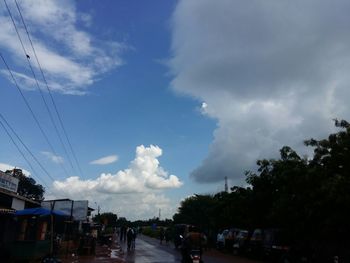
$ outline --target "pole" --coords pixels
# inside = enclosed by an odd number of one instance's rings
[[[54,231],[53,233],[54,229],[54,225],[53,227],[54,221],[53,216],[53,212],[55,204],[55,202],[54,200],[51,204],[51,210],[50,215],[51,221],[51,225],[50,229],[51,233],[50,246],[50,254],[52,257],[53,253],[53,245]]]
[[[66,259],[67,257],[69,248],[70,238],[71,238],[70,235],[72,233],[67,233],[67,228],[67,227],[65,229],[66,249]],[[72,224],[73,216],[73,212],[74,200],[71,200],[71,207],[69,224],[70,224],[69,230],[68,232],[72,231],[73,223]],[[67,226],[68,223],[66,221],[66,226]],[[66,235],[66,233],[67,234],[67,238]]]

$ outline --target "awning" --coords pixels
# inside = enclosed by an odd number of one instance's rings
[[[70,217],[67,214],[57,210],[51,210],[43,208],[28,208],[30,209],[25,209],[16,211],[15,215],[18,216],[34,215],[41,216],[56,215],[54,216]]]

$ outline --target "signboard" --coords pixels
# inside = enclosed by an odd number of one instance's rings
[[[53,200],[49,201],[43,201],[41,205],[44,208],[58,210],[63,212],[69,215],[73,214],[72,215],[76,221],[86,221],[88,212],[88,201],[86,200],[75,201],[73,200]]]
[[[16,178],[11,175],[5,173],[0,171],[0,188],[6,189],[6,190],[14,192],[17,192],[18,185],[19,181],[20,180]]]

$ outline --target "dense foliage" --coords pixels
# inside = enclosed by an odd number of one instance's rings
[[[18,188],[17,193],[18,191],[18,194],[27,198],[37,201],[41,201],[45,198],[43,198],[45,190],[43,186],[39,184],[37,184],[35,180],[31,177],[24,175],[21,169],[12,169],[14,170],[9,170],[5,172],[19,179]]]
[[[105,212],[107,213],[98,214],[93,217],[92,220],[96,223],[105,225],[107,227],[116,227],[118,222],[118,216],[115,214],[111,212]],[[121,219],[122,221],[122,218]]]
[[[348,238],[350,234],[350,169],[350,126],[348,122],[335,120],[335,126],[339,128],[339,132],[330,135],[327,139],[319,140],[311,139],[305,141],[305,145],[314,148],[313,158],[300,157],[292,148],[286,146],[280,149],[280,159],[265,159],[257,161],[258,167],[257,172],[246,172],[246,179],[249,187],[232,187],[230,193],[223,192],[215,195],[195,195],[184,200],[174,217],[174,223],[184,223],[195,224],[205,229],[212,229],[216,230],[231,227],[236,227],[248,229],[274,227],[284,229],[295,243],[312,245],[315,249],[345,248],[349,243]]]

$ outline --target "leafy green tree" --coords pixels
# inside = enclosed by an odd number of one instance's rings
[[[317,176],[318,186],[317,191],[315,191],[314,205],[318,210],[313,212],[313,218],[318,222],[316,231],[318,235],[328,242],[344,244],[348,242],[347,238],[350,234],[350,227],[349,225],[350,217],[348,212],[350,208],[350,124],[344,120],[339,121],[335,119],[335,126],[341,129],[339,132],[329,135],[328,139],[320,140],[311,139],[304,142],[306,145],[314,147],[314,156],[310,163],[310,167]]]
[[[21,169],[15,169],[11,170],[7,170],[6,173],[10,174],[16,178],[19,179],[18,190],[17,189],[18,194],[27,198],[37,201],[42,201],[44,198],[45,188],[41,185],[36,183],[36,181],[31,177],[24,175]]]
[[[173,217],[174,223],[176,224],[183,223],[195,225],[203,229],[207,229],[212,227],[215,223],[216,218],[215,214],[213,210],[216,206],[215,201],[212,196],[208,195],[194,195],[189,197],[182,201],[177,213]]]
[[[306,146],[314,148],[313,156],[309,158],[301,158],[291,147],[285,146],[280,150],[280,159],[263,159],[257,161],[258,168],[256,172],[246,172],[246,180],[250,187],[232,187],[230,193],[222,192],[215,195],[194,195],[184,200],[174,216],[174,223],[180,223],[195,224],[210,229],[226,228],[231,226],[250,229],[271,227],[284,229],[291,242],[299,246],[308,246],[313,248],[315,255],[333,255],[349,250],[350,222],[350,174],[350,124],[346,121],[335,120],[335,125],[340,131],[329,135],[325,140],[308,139],[304,142]]]
[[[94,216],[93,219],[94,222],[105,225],[107,227],[115,227],[117,226],[117,222],[118,216],[115,214],[111,212],[107,212],[105,213],[99,214]]]

